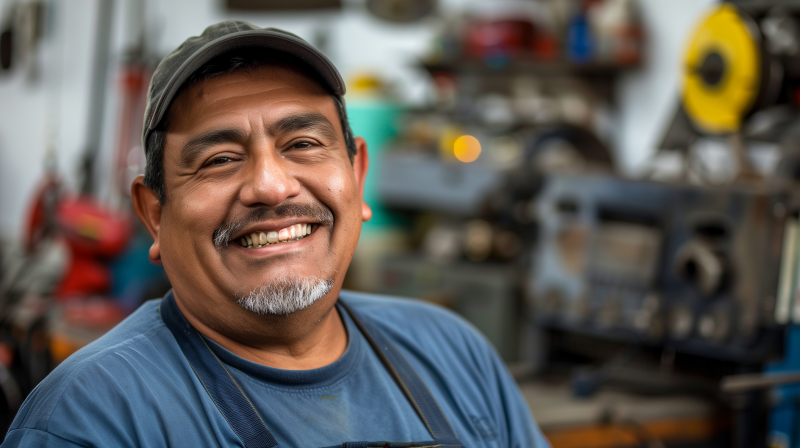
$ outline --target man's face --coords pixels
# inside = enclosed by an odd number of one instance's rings
[[[249,72],[224,75],[194,84],[181,93],[171,107],[164,157],[164,172],[166,196],[154,234],[155,242],[151,257],[160,258],[177,294],[195,313],[213,318],[214,314],[236,308],[237,297],[282,279],[301,278],[333,279],[337,282],[332,293],[337,293],[356,246],[362,221],[369,218],[369,209],[362,201],[363,185],[367,162],[364,140],[358,140],[359,153],[351,163],[334,101],[315,81],[286,68],[271,66]]]

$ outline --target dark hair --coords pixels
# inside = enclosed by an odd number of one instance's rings
[[[181,88],[181,92],[193,84],[219,76],[241,71],[253,71],[261,65],[278,65],[300,73],[317,81],[320,85],[324,85],[315,74],[311,71],[297,58],[288,54],[272,52],[265,54],[263,50],[251,49],[245,49],[228,53],[214,59],[201,67],[187,80]],[[166,194],[164,174],[164,155],[166,135],[170,120],[172,106],[171,105],[159,126],[151,132],[145,144],[146,165],[144,171],[144,184],[157,195],[161,204],[166,202]],[[352,162],[357,150],[352,130],[349,124],[344,103],[344,99],[337,95],[331,95],[336,106],[340,121],[349,157]],[[180,91],[175,97],[179,97]]]

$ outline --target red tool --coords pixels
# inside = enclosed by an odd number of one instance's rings
[[[130,218],[126,215],[114,212],[85,197],[69,197],[60,192],[60,184],[54,175],[48,175],[38,191],[28,217],[25,240],[26,248],[31,253],[44,238],[55,236],[61,238],[69,248],[71,257],[68,268],[54,295],[60,300],[107,294],[109,289],[111,276],[106,261],[121,253],[125,248],[131,233]]]

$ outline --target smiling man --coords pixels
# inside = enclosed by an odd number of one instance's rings
[[[547,447],[512,379],[489,344],[464,322],[447,311],[416,302],[349,293],[340,290],[363,224],[372,214],[361,198],[369,161],[365,141],[352,136],[343,105],[344,85],[338,72],[326,57],[294,35],[275,29],[261,29],[245,22],[223,22],[184,42],[158,66],[150,86],[143,139],[147,160],[146,173],[131,186],[136,213],[154,238],[149,257],[164,266],[174,290],[162,299],[148,302],[116,328],[60,365],[25,401],[2,446],[81,446],[410,447]]]

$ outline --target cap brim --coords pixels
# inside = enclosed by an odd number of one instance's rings
[[[169,80],[156,106],[153,114],[146,125],[148,132],[154,130],[161,122],[169,106],[183,84],[199,69],[214,58],[230,51],[245,48],[260,48],[288,53],[299,59],[315,72],[334,95],[343,96],[346,90],[344,82],[335,66],[320,52],[306,42],[287,33],[268,29],[259,29],[238,32],[224,36],[206,44],[197,51],[180,66]]]

